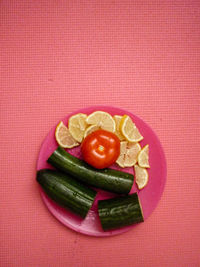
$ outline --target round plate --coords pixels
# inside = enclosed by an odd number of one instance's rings
[[[140,143],[142,148],[145,144],[149,144],[149,160],[151,168],[148,169],[149,179],[147,186],[141,190],[138,189],[135,183],[134,183],[130,193],[137,192],[143,209],[144,221],[148,218],[157,205],[163,192],[166,180],[166,161],[162,147],[158,138],[151,128],[141,119],[128,111],[116,107],[100,106],[83,108],[72,113],[63,118],[62,121],[67,125],[68,120],[73,114],[80,113],[89,114],[97,110],[105,111],[113,115],[122,115],[126,114],[130,116],[135,123],[144,138]],[[116,195],[99,189],[92,207],[85,219],[80,218],[69,211],[61,207],[51,200],[41,189],[41,195],[45,204],[51,213],[61,222],[66,226],[78,232],[93,236],[111,236],[125,232],[139,224],[134,225],[111,231],[103,232],[98,215],[97,208],[97,202],[101,199],[111,198]],[[48,168],[52,168],[47,162],[48,157],[51,155],[58,145],[55,139],[55,129],[58,123],[50,130],[41,147],[37,163],[37,170]],[[81,158],[80,146],[72,149],[67,149],[68,152],[77,157]],[[127,172],[134,173],[133,167],[131,168],[126,168]],[[110,167],[122,170],[124,170],[115,164]]]

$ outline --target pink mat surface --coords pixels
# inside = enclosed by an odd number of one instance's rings
[[[9,0],[1,0],[0,5],[0,117],[1,121],[0,194],[0,266],[45,267],[49,266],[96,267],[168,266],[177,267],[200,266],[200,169],[199,165],[200,131],[199,107],[200,101],[200,38],[200,1],[186,0],[147,1],[118,0],[88,1],[23,0],[19,1]],[[58,120],[79,109],[95,105],[103,105],[119,107],[128,110],[142,119],[153,129],[160,139],[167,161],[167,179],[164,192],[158,206],[145,222],[123,234],[110,237],[92,237],[75,232],[62,224],[48,211],[41,198],[38,185],[35,180],[37,160],[41,145],[52,126],[56,124]]]

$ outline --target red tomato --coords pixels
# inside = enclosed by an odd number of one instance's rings
[[[118,137],[113,133],[103,130],[97,130],[88,135],[83,141],[81,146],[81,150],[83,155],[84,160],[89,164],[98,169],[102,169],[107,167],[114,163],[117,159],[119,157],[120,151],[120,141]]]

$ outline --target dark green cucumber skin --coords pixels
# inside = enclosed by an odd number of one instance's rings
[[[41,185],[43,189],[50,198],[60,205],[68,209],[74,213],[84,218],[85,218],[94,201],[97,192],[94,190],[89,188],[72,178],[70,176],[58,171],[49,169],[43,169],[37,172],[37,182]]]
[[[77,179],[89,185],[108,191],[115,193],[122,194],[128,194],[132,188],[134,177],[132,174],[116,170],[106,168],[101,170],[96,169],[89,165],[84,161],[77,158],[73,156],[60,147],[58,147],[47,160],[50,164],[56,168],[68,173],[73,176]]]
[[[142,211],[137,193],[135,193],[130,195],[117,197],[111,199],[101,200],[98,201],[98,211],[101,224],[104,231],[117,229],[122,227],[127,226],[144,221]]]

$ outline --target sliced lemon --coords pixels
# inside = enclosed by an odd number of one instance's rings
[[[125,162],[124,163],[125,167],[129,167],[133,166],[137,163],[138,153],[140,152],[141,148],[140,144],[138,143],[128,143],[127,146],[127,150],[125,158]]]
[[[139,166],[136,164],[134,167],[135,173],[136,183],[139,189],[141,189],[145,187],[147,185],[149,177],[147,169]]]
[[[145,145],[141,150],[139,154],[138,155],[138,165],[141,166],[139,167],[150,168],[149,161],[149,145]]]
[[[130,167],[134,166],[137,162],[138,155],[139,151],[140,153],[141,147],[139,143],[130,143],[126,141],[122,141],[121,143],[120,141],[120,155],[117,160],[116,162],[119,166],[124,168],[125,167]]]
[[[55,132],[55,134],[56,140],[61,147],[66,148],[72,148],[79,145],[79,143],[74,139],[70,133],[68,128],[64,125],[62,121],[57,125]]]
[[[82,113],[78,113],[70,117],[68,123],[69,131],[72,136],[77,142],[81,143],[83,139],[86,127],[87,127],[87,125],[86,121],[87,115]]]
[[[132,142],[138,142],[142,140],[143,138],[135,124],[132,120],[128,115],[124,115],[121,120],[120,125],[120,130],[123,135],[126,139],[127,141]]]
[[[124,165],[125,157],[126,153],[127,141],[123,141],[121,142],[120,143],[120,154],[117,160],[116,161],[116,162],[119,166],[123,168],[125,167]]]
[[[89,125],[91,126],[87,127],[84,133],[84,138],[90,134],[91,133],[99,129],[99,126],[95,125]]]
[[[116,129],[115,133],[118,137],[120,140],[120,141],[125,140],[125,138],[121,133],[120,128],[120,124],[122,117],[123,116],[118,115],[114,115],[113,118],[115,121],[116,125]]]
[[[92,113],[87,117],[86,122],[91,125],[96,125],[100,127],[100,128],[114,133],[116,129],[116,125],[114,120],[112,116],[108,113],[103,111],[96,111]]]

